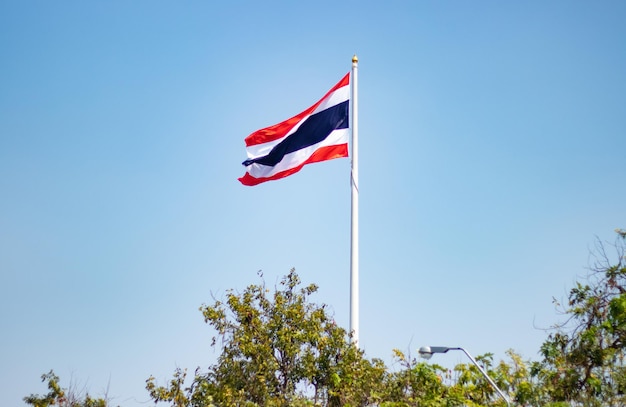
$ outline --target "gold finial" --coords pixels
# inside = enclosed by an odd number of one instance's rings
[[[352,58],[352,62],[354,63],[358,63],[358,59],[356,54],[354,54],[354,56]]]

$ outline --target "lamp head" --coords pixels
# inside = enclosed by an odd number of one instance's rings
[[[431,358],[433,353],[431,350],[432,349],[428,346],[423,346],[418,350],[419,356],[427,360]]]
[[[422,346],[418,351],[421,357],[425,359],[430,359],[434,353],[445,353],[452,349],[454,349],[459,350],[463,348],[453,348],[441,346]]]

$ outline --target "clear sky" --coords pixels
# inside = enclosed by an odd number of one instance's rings
[[[328,304],[340,326],[349,326],[349,158],[311,165],[292,177],[254,187],[239,185],[245,153],[243,139],[254,130],[282,121],[313,104],[350,69],[352,55],[359,55],[360,134],[361,344],[367,355],[390,362],[393,347],[415,355],[421,345],[463,346],[474,355],[492,352],[499,361],[510,348],[535,361],[547,327],[559,320],[551,298],[563,298],[576,279],[585,275],[595,238],[613,241],[615,228],[626,227],[626,3],[622,1],[416,1],[220,2],[198,1],[4,1],[0,8],[0,405],[21,406],[24,395],[46,392],[39,376],[53,368],[67,387],[71,379],[98,397],[106,388],[115,405],[138,406],[150,401],[143,382],[152,374],[163,384],[176,367],[206,368],[218,355],[209,345],[213,333],[197,309],[235,289],[259,282],[259,269],[271,287],[294,266],[304,282],[320,285],[314,301]],[[461,354],[439,356],[439,364],[465,362]]]

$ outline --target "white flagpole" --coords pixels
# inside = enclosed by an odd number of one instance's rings
[[[351,302],[350,311],[350,329],[353,335],[352,342],[358,346],[359,332],[359,247],[358,238],[359,240],[358,218],[358,131],[358,104],[357,81],[358,59],[355,54],[352,59],[352,66],[350,82],[351,86],[351,96],[350,100],[351,106],[351,131],[352,137],[351,150],[351,250],[350,273],[350,298]]]

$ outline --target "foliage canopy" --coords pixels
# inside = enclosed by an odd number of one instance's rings
[[[49,391],[46,395],[41,396],[32,394],[23,399],[25,403],[34,407],[47,407],[51,406],[68,407],[107,407],[108,404],[105,398],[92,398],[89,394],[78,391],[74,388],[65,389],[60,386],[59,381],[59,377],[52,370],[41,376],[42,381],[47,383]]]

